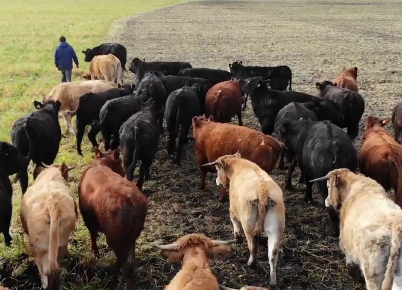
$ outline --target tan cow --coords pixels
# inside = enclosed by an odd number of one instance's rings
[[[344,67],[342,71],[334,78],[332,82],[337,86],[341,88],[344,88],[348,89],[352,91],[358,92],[357,79],[357,74],[358,68],[356,67],[350,68],[348,69]]]
[[[116,87],[118,86],[114,83],[102,80],[92,80],[90,81],[84,81],[68,82],[59,84],[54,87],[48,95],[43,98],[43,103],[52,100],[56,101],[60,101],[61,105],[59,112],[59,116],[63,117],[65,120],[67,128],[67,132],[71,132],[75,135],[76,132],[72,125],[71,120],[72,116],[67,111],[74,111],[78,108],[79,104],[79,100],[81,96],[87,93],[91,92],[95,93],[98,92],[102,92]]]
[[[215,276],[211,271],[209,263],[210,258],[215,259],[221,259],[230,254],[230,247],[226,245],[236,242],[236,240],[224,241],[214,241],[202,234],[190,234],[181,238],[172,244],[166,245],[159,245],[155,243],[150,244],[162,250],[161,255],[170,262],[182,263],[182,268],[164,289],[165,290],[219,290],[219,285]]]
[[[91,76],[91,80],[99,79],[100,80],[104,80],[116,83],[120,88],[123,84],[123,72],[120,61],[117,57],[112,54],[106,55],[98,55],[93,58],[90,64],[89,71]]]
[[[359,266],[365,278],[367,290],[381,290],[402,289],[402,254],[401,250],[402,222],[402,209],[390,199],[382,186],[374,180],[363,175],[357,175],[346,168],[331,170],[326,176],[312,180],[309,182],[327,180],[328,196],[325,201],[325,205],[340,210],[340,234],[339,241],[340,247],[346,257],[346,263],[351,274],[350,270]]]
[[[232,155],[226,155],[219,158],[214,162],[203,165],[208,166],[215,165],[218,172],[216,180],[217,186],[222,185],[229,190],[230,210],[230,218],[233,224],[235,237],[239,238],[241,225],[247,240],[250,256],[247,265],[249,266],[253,264],[257,253],[257,239],[264,231],[268,238],[268,253],[270,268],[270,287],[276,287],[276,268],[278,257],[279,246],[285,227],[285,209],[282,190],[274,180],[263,170],[255,163],[242,158],[240,154],[238,153]]]
[[[44,289],[53,290],[59,289],[59,271],[58,258],[67,253],[67,246],[70,234],[74,231],[78,215],[76,205],[73,198],[69,192],[69,188],[67,184],[68,176],[68,172],[76,166],[68,168],[64,163],[63,165],[53,165],[43,170],[38,176],[32,186],[30,186],[22,198],[20,213],[22,224],[25,232],[28,236],[30,246],[41,277],[42,284]]]

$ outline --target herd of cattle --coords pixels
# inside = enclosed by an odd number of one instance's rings
[[[35,111],[16,121],[11,132],[12,144],[0,141],[0,230],[8,247],[12,240],[9,229],[12,213],[12,185],[8,177],[16,173],[23,193],[20,217],[45,289],[60,289],[58,258],[67,252],[68,241],[77,221],[78,210],[67,183],[69,171],[73,169],[65,164],[52,165],[58,153],[62,134],[58,118],[64,117],[68,131],[76,136],[78,154],[83,155],[81,145],[86,126],[91,125],[88,137],[94,148],[95,158],[82,174],[78,190],[79,209],[90,235],[93,253],[98,256],[97,233],[104,233],[108,245],[117,256],[117,267],[123,271],[118,288],[126,281],[128,290],[135,289],[135,243],[143,229],[148,207],[147,199],[142,192],[143,183],[150,179],[150,169],[159,146],[165,119],[168,136],[167,152],[174,157],[174,162],[180,164],[184,147],[189,140],[188,133],[192,126],[197,166],[200,170],[200,189],[205,190],[207,172],[216,172],[220,201],[229,200],[229,212],[235,239],[228,241],[213,240],[202,234],[189,234],[168,245],[154,244],[170,262],[182,262],[182,268],[165,289],[180,289],[204,290],[231,289],[218,283],[209,266],[210,259],[225,257],[230,251],[228,244],[239,241],[242,227],[250,253],[247,265],[255,263],[258,237],[264,234],[268,237],[268,258],[270,266],[270,290],[277,286],[276,269],[280,244],[285,228],[285,209],[281,187],[269,176],[275,166],[288,169],[285,188],[292,188],[292,174],[297,164],[302,172],[299,181],[306,184],[305,201],[312,202],[312,185],[316,184],[327,209],[334,235],[339,236],[340,249],[344,252],[349,275],[358,280],[364,277],[367,289],[402,289],[402,255],[400,251],[402,239],[402,144],[402,104],[396,105],[392,115],[395,138],[383,128],[390,121],[373,116],[366,118],[361,150],[357,152],[352,143],[359,133],[359,123],[365,108],[365,103],[357,88],[357,68],[345,69],[332,81],[317,83],[318,97],[291,90],[292,72],[288,66],[270,67],[244,66],[240,60],[229,64],[229,71],[193,67],[188,62],[147,62],[134,57],[128,69],[135,74],[134,85],[123,84],[122,75],[125,68],[127,52],[121,44],[106,43],[84,52],[86,61],[91,63],[87,77],[91,79],[56,85],[42,101],[34,101]],[[242,117],[248,97],[263,132],[243,126]],[[34,165],[32,185],[28,187],[28,165],[32,159]],[[102,133],[105,152],[101,152],[96,137]],[[140,161],[139,180],[133,184],[135,169]],[[386,190],[395,190],[395,202],[388,198]],[[235,115],[239,125],[229,123]],[[76,116],[76,129],[72,125],[72,116]],[[263,289],[255,286],[241,289]],[[362,174],[354,174],[358,167]]]

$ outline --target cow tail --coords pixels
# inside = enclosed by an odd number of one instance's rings
[[[219,121],[221,116],[221,112],[219,110],[219,98],[221,94],[222,91],[220,89],[217,93],[215,98],[212,103],[211,108],[210,115],[212,115],[214,117],[215,121]]]
[[[265,218],[267,213],[268,203],[268,199],[269,193],[263,184],[261,184],[260,188],[259,186],[259,191],[264,191],[259,194],[258,209],[257,219],[253,232],[253,236],[259,236],[263,233],[264,229]]]
[[[59,225],[61,217],[61,213],[58,207],[57,203],[47,207],[49,213],[50,219],[49,241],[49,245],[48,256],[50,269],[44,269],[45,274],[49,276],[49,285],[54,283],[59,284],[59,270],[58,261],[59,239]]]
[[[386,267],[386,271],[384,277],[384,279],[382,285],[382,290],[391,290],[393,285],[394,274],[398,260],[399,254],[400,256],[401,240],[402,226],[398,223],[393,223],[391,229],[391,234],[390,253]]]
[[[176,116],[175,125],[175,133],[178,134],[179,132],[180,121],[181,111],[181,99],[182,99],[180,95],[179,96],[178,107]]]
[[[292,72],[290,72],[289,81],[289,91],[292,91]]]
[[[30,125],[30,118],[28,118],[25,125],[24,130],[25,128],[25,133],[28,139],[29,143],[29,149],[27,157],[28,160],[32,160],[36,147],[35,149],[35,144],[37,144],[35,136],[35,133]]]

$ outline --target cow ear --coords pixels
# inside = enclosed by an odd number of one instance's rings
[[[87,51],[82,51],[83,54],[87,53],[85,52]]]
[[[356,68],[355,66],[354,69],[357,73],[358,69],[357,66]]]
[[[242,65],[242,61],[239,61],[239,64]]]
[[[222,260],[227,257],[230,256],[230,247],[226,245],[218,245],[220,246],[216,246],[210,249],[210,256],[211,260]]]
[[[229,68],[232,68],[232,64],[229,64]]]
[[[318,82],[316,82],[316,87],[319,91],[321,88],[321,84]]]
[[[120,154],[118,150],[114,150],[113,153],[114,162],[115,160],[116,162],[120,160],[119,159]]]
[[[5,142],[1,142],[0,146],[0,150],[2,154],[7,155],[9,154],[9,145]]]
[[[145,58],[144,57],[143,62],[145,62]]]
[[[388,118],[383,120],[382,119],[381,125],[384,126],[388,124],[390,120],[390,118]]]
[[[40,102],[35,100],[33,103],[35,108],[38,109],[39,109],[45,106]]]
[[[176,250],[162,250],[161,252],[161,256],[165,259],[172,263],[179,263],[181,262],[183,258],[183,254],[180,252]]]

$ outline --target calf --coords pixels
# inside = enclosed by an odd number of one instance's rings
[[[235,242],[235,240],[225,241],[212,240],[204,235],[202,234],[190,234],[181,238],[172,244],[164,245],[159,245],[153,242],[151,245],[162,250],[161,255],[171,262],[182,263],[182,268],[175,276],[169,284],[163,289],[168,290],[184,290],[188,289],[195,290],[219,290],[219,285],[215,276],[212,272],[209,263],[210,259],[218,260],[230,255],[230,248],[228,244]]]
[[[223,70],[218,69],[200,68],[186,68],[179,71],[178,75],[181,76],[193,77],[207,79],[210,81],[211,85],[214,85],[218,83],[230,80],[232,78],[232,74],[230,72]]]
[[[61,105],[59,101],[50,101],[44,104],[34,100],[34,105],[38,110],[28,115],[17,120],[12,127],[11,137],[12,143],[18,150],[21,154],[27,157],[29,161],[32,160],[36,167],[41,166],[42,163],[49,164],[53,164],[58,152],[61,139],[61,131],[58,119],[58,113]],[[28,178],[27,167],[21,169],[18,175],[23,193],[28,189]],[[34,178],[36,177],[34,173]]]
[[[296,102],[303,103],[321,99],[304,93],[289,91],[280,91],[269,89],[267,83],[257,78],[253,79],[245,80],[242,83],[243,90],[250,96],[254,113],[258,119],[261,126],[261,129],[264,134],[272,134],[274,130],[275,120],[278,113],[283,107],[292,102]]]
[[[278,137],[279,133],[279,129],[285,122],[289,121],[308,120],[316,121],[317,119],[316,114],[301,104],[296,102],[292,102],[281,109],[278,113],[275,120],[275,127],[274,132]],[[285,152],[282,152],[280,161],[278,166],[280,169],[284,169],[284,158]],[[295,157],[289,153],[292,153],[287,151],[287,159],[290,163],[293,159]]]
[[[173,154],[176,150],[176,140],[178,134],[179,136],[179,142],[176,154],[176,163],[179,164],[181,159],[183,144],[188,141],[187,135],[192,123],[192,117],[201,115],[201,110],[197,94],[199,91],[199,86],[194,86],[192,87],[185,87],[177,90],[170,94],[166,103],[165,115],[165,119],[167,123],[167,129],[169,134],[169,138],[167,150],[168,154]],[[180,133],[178,132],[180,127]]]
[[[291,86],[292,84],[292,73],[291,69],[287,66],[268,67],[254,66],[243,66],[242,61],[236,61],[229,65],[229,70],[236,79],[243,78],[261,77],[264,80],[271,80],[271,88],[275,90],[286,90],[289,83],[289,90],[292,90]]]
[[[218,173],[216,180],[217,186],[222,185],[229,190],[230,207],[229,211],[234,230],[234,235],[236,239],[240,238],[240,227],[242,227],[247,240],[250,255],[247,265],[251,266],[254,262],[257,252],[257,239],[264,231],[268,238],[268,258],[270,266],[270,287],[276,287],[277,282],[276,275],[276,271],[280,241],[283,235],[285,224],[285,209],[282,190],[274,180],[261,168],[256,164],[248,160],[241,158],[240,153],[222,156],[212,163],[204,164],[204,166],[211,166],[215,165]]]
[[[398,144],[388,133],[383,127],[389,122],[389,118],[385,120],[370,116],[366,121],[365,128],[362,139],[363,143],[359,155],[359,167],[361,173],[375,180],[383,186],[387,190],[393,188],[395,192],[395,202],[402,207],[402,145]]]
[[[295,156],[301,172],[305,180],[307,189],[305,196],[305,201],[312,202],[312,185],[309,181],[313,179],[324,175],[336,168],[347,168],[355,172],[357,165],[357,153],[350,139],[342,129],[328,121],[321,121],[299,120],[301,121],[285,122],[278,130],[279,140],[284,141],[287,149]],[[339,219],[335,211],[328,209],[328,212],[334,234],[339,236]],[[295,161],[289,164],[289,171],[286,180],[286,190],[292,187],[291,179],[295,166]],[[324,201],[328,193],[325,183],[317,183],[317,185],[320,193]]]
[[[78,190],[80,211],[85,224],[89,231],[91,239],[92,251],[97,255],[99,254],[96,242],[98,232],[104,232],[107,243],[117,257],[117,269],[123,268],[122,277],[118,287],[121,288],[123,282],[127,277],[128,281],[127,290],[135,290],[135,251],[136,241],[144,227],[145,218],[147,213],[148,205],[146,198],[137,187],[136,185],[124,178],[124,171],[121,165],[121,160],[117,150],[107,153],[101,153],[96,147],[95,152],[95,160],[86,168],[81,177]]]
[[[129,70],[133,73],[137,74],[138,73],[142,70],[145,72],[150,71],[157,71],[162,72],[166,75],[178,75],[178,74],[181,69],[188,68],[192,68],[191,64],[187,62],[161,62],[157,61],[151,62],[147,62],[136,57],[132,61],[130,65]]]
[[[22,198],[20,212],[21,221],[24,231],[28,236],[30,246],[41,277],[42,285],[44,289],[53,290],[59,289],[60,284],[58,259],[67,253],[67,247],[69,238],[75,227],[78,214],[75,202],[71,195],[67,184],[68,178],[68,172],[75,167],[68,167],[64,163],[61,165],[52,165],[41,172]]]
[[[340,222],[341,226],[339,240],[339,245],[346,258],[346,265],[351,275],[353,275],[353,269],[359,266],[364,276],[367,290],[374,290],[381,289],[386,290],[399,289],[402,282],[402,275],[400,271],[402,264],[401,256],[402,218],[402,209],[389,199],[383,187],[375,181],[362,175],[357,175],[347,169],[343,168],[331,171],[323,177],[311,181],[327,181],[328,195],[325,201],[325,205],[340,212]]]
[[[224,155],[233,154],[239,151],[244,158],[256,163],[269,174],[273,170],[281,153],[285,146],[272,137],[252,129],[243,126],[239,126],[232,124],[228,124],[216,123],[203,117],[194,117],[192,121],[193,130],[193,134],[195,141],[195,150],[197,163],[200,169],[201,177],[199,188],[205,190],[205,181],[207,172],[215,172],[215,166],[204,167],[203,164],[211,162]],[[219,200],[224,201],[227,197],[226,191],[221,190]]]
[[[0,233],[3,233],[5,244],[10,247],[12,239],[9,233],[9,229],[11,221],[12,215],[12,194],[13,190],[12,185],[9,179],[9,176],[19,172],[22,170],[26,169],[30,161],[19,153],[17,148],[10,144],[6,142],[0,142]]]
[[[44,97],[42,101],[44,104],[50,101],[59,101],[61,104],[59,115],[65,119],[67,130],[66,134],[70,132],[75,135],[75,130],[72,125],[71,120],[71,116],[67,111],[74,111],[78,108],[79,102],[80,97],[87,93],[91,92],[95,93],[98,92],[102,92],[116,87],[118,86],[114,83],[102,80],[92,80],[90,81],[82,81],[62,83],[54,87],[48,95]]]
[[[100,132],[99,123],[99,113],[103,105],[109,100],[119,98],[127,95],[132,94],[135,86],[126,85],[121,89],[111,89],[104,92],[98,93],[94,93],[90,92],[82,96],[79,101],[79,105],[77,110],[67,112],[72,116],[76,116],[76,125],[77,133],[76,137],[77,143],[77,151],[82,157],[81,145],[83,136],[87,125],[91,125],[91,128],[88,134],[88,138],[94,147],[98,146],[96,139],[96,135]]]
[[[394,139],[400,144],[402,144],[402,102],[399,102],[394,108],[392,114],[392,122],[394,130]]]
[[[217,84],[210,89],[207,93],[205,103],[205,116],[208,118],[211,114],[215,120],[223,123],[230,122],[233,116],[236,114],[239,120],[238,122],[239,126],[243,125],[241,117],[243,99],[241,90],[238,82],[230,80]]]
[[[342,71],[333,79],[333,83],[337,86],[341,88],[345,88],[350,90],[353,91],[358,92],[357,81],[357,74],[358,68],[356,67],[351,68],[347,69],[344,67]]]
[[[356,92],[350,90],[337,87],[334,83],[327,81],[322,82],[324,83],[316,83],[317,89],[320,91],[319,94],[320,97],[329,99],[339,104],[340,110],[344,118],[344,127],[347,127],[348,136],[352,139],[356,138],[358,134],[359,130],[359,122],[363,113],[365,108],[365,104],[364,100],[360,94]]]
[[[117,57],[120,61],[122,69],[126,72],[125,64],[126,66],[127,58],[127,52],[126,48],[122,45],[117,43],[104,43],[91,49],[89,48],[82,52],[85,56],[84,61],[87,62],[91,62],[95,56],[99,55],[103,55],[112,54]]]
[[[121,149],[126,176],[129,181],[133,181],[134,177],[134,172],[138,161],[141,160],[140,175],[137,185],[140,190],[142,190],[144,179],[147,180],[150,178],[150,169],[159,145],[160,136],[160,132],[157,121],[158,113],[158,108],[155,102],[151,100],[147,103],[150,103],[150,106],[145,108],[133,115],[125,122],[121,126],[119,133],[121,145]]]
[[[108,81],[116,83],[120,88],[123,83],[123,78],[121,65],[120,61],[117,57],[112,54],[107,55],[101,55],[95,56],[91,62],[89,69],[89,72],[91,76],[91,80],[99,79]]]

